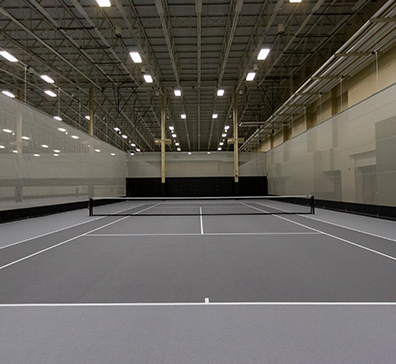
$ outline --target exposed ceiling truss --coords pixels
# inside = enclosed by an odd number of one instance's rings
[[[299,4],[292,4],[287,0],[184,0],[111,0],[111,8],[100,8],[94,0],[0,0],[0,47],[18,58],[18,64],[0,59],[0,88],[18,94],[29,104],[51,115],[61,113],[63,121],[88,132],[89,92],[93,88],[95,136],[126,151],[133,150],[132,142],[145,152],[158,150],[154,140],[160,138],[161,93],[163,88],[166,99],[166,113],[167,137],[175,141],[166,148],[176,150],[175,142],[179,143],[182,151],[215,151],[224,140],[224,126],[229,125],[228,136],[232,135],[232,94],[236,86],[240,127],[239,136],[247,140],[241,150],[251,150],[268,131],[269,127],[280,127],[291,114],[301,112],[301,106],[316,99],[319,92],[337,84],[340,76],[349,73],[370,58],[372,48],[362,46],[342,47],[360,27],[371,18],[370,28],[384,29],[382,40],[384,47],[389,45],[396,14],[385,12],[372,18],[381,6],[394,1],[348,0],[304,0]],[[57,88],[47,84],[39,77],[43,74],[51,75],[60,91],[60,102],[45,96],[44,90]],[[269,47],[271,51],[266,61],[257,61],[257,55],[262,47]],[[130,51],[138,51],[144,61],[135,65],[129,55]],[[253,70],[257,73],[253,82],[246,82],[246,74]],[[149,84],[144,81],[143,74],[151,74],[154,83]],[[176,97],[173,91],[177,88],[182,91],[182,97]],[[219,88],[226,90],[223,97],[216,96]],[[173,126],[177,137],[172,137],[168,126]],[[331,72],[325,72],[324,65],[331,67]]]

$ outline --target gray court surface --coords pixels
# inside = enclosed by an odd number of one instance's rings
[[[235,216],[132,216],[88,217],[86,210],[0,225],[0,363],[195,363],[393,363],[396,355],[395,343],[396,305],[396,222],[318,210],[316,215]]]

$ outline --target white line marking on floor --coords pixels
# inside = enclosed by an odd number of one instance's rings
[[[396,242],[396,239],[394,239],[387,237],[368,232],[353,228],[327,221],[312,217],[312,216],[297,214],[298,216],[324,223],[335,226],[365,234],[376,237],[394,242]],[[290,210],[285,210],[278,207],[275,208],[277,209],[286,212],[290,212]],[[267,207],[272,207],[258,202],[256,204]]]
[[[396,242],[396,239],[394,239],[387,237],[364,231],[357,229],[349,227],[331,222],[323,220],[309,216],[301,215],[299,215],[299,216],[314,220],[320,222],[343,228],[372,236],[387,240],[394,242]]]
[[[200,206],[200,226],[202,236],[204,234],[203,223],[202,209]]]
[[[294,221],[278,215],[272,215],[276,217],[292,223],[306,228],[313,231],[319,232],[319,233],[333,238],[344,242],[351,245],[358,247],[362,249],[373,253],[387,258],[396,261],[396,257],[391,256],[375,250],[366,247],[361,245],[342,238],[322,231]],[[251,206],[249,206],[258,210],[262,210],[263,212],[267,212],[267,211],[257,208]]]
[[[37,255],[65,244],[76,239],[84,236],[90,233],[91,232],[101,229],[104,227],[108,226],[123,220],[127,218],[129,218],[129,216],[127,216],[122,218],[94,229],[91,230],[87,232],[74,237],[66,240],[57,244],[44,249],[14,261],[0,267],[0,271],[1,270],[8,267],[20,262],[28,259]]]
[[[29,238],[16,242],[0,247],[0,250],[16,245],[32,240],[46,236],[62,231],[81,225],[107,217],[109,216],[103,216],[97,218],[91,219],[87,221],[76,224],[63,228],[59,229],[46,233]],[[124,209],[119,211],[116,213],[122,212],[127,210],[129,209]],[[142,204],[137,207],[142,206],[146,204]]]
[[[201,233],[145,233],[125,234],[121,233],[111,234],[90,234],[86,237],[117,237],[140,236],[198,236],[202,235],[202,231]],[[280,232],[258,233],[252,233],[244,232],[240,233],[234,232],[236,233],[204,233],[204,235],[213,236],[233,236],[256,235],[319,235],[322,233],[314,232]]]
[[[179,306],[208,306],[208,303],[204,302],[182,302],[180,303],[175,302],[171,303],[47,303],[15,304],[0,304],[0,308],[24,308],[67,307],[132,307]],[[396,302],[210,302],[210,306],[396,306]]]
[[[209,304],[209,298],[205,298],[205,304]]]

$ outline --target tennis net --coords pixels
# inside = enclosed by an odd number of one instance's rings
[[[217,197],[153,197],[141,198],[127,197],[91,198],[89,204],[89,212],[90,216],[199,216],[222,215],[264,215],[287,214],[315,214],[315,204],[314,197],[310,195],[303,196],[287,196]]]

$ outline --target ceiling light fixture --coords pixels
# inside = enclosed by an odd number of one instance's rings
[[[218,118],[218,114],[213,114],[212,117],[214,119]]]
[[[15,95],[8,91],[5,90],[1,92],[3,93],[3,94],[9,97],[14,98],[15,98]]]
[[[79,137],[74,135],[71,137],[74,139],[79,139]]]
[[[134,63],[142,63],[142,59],[139,53],[137,52],[130,52],[130,55]]]
[[[2,50],[4,51],[0,51],[0,55],[8,60],[8,61],[13,62],[18,62],[18,59],[16,58],[12,55],[6,51]]]
[[[186,119],[186,114],[181,114],[181,118],[183,119]]]
[[[42,147],[44,148],[48,148],[48,145],[43,144]]]
[[[173,131],[174,129],[174,127],[173,126],[169,126],[169,130]]]
[[[259,53],[257,59],[260,60],[265,60],[267,57],[270,51],[270,49],[266,48],[262,48]]]
[[[173,138],[176,138],[177,136],[174,132],[172,135]]]
[[[100,7],[111,7],[111,5],[110,0],[96,0],[96,1]]]
[[[217,96],[222,97],[224,94],[224,90],[223,89],[219,89],[217,92]]]
[[[60,121],[62,121],[62,118],[59,116],[54,116],[54,119]],[[58,130],[60,130],[59,128]],[[61,131],[63,131],[62,129]]]
[[[153,83],[153,79],[151,75],[147,74],[145,74],[144,76],[143,74],[144,80],[145,78],[146,83]]]
[[[46,82],[52,84],[54,83],[54,80],[48,76],[46,75],[41,75],[40,77]]]
[[[58,130],[62,132],[66,132],[66,129],[62,128],[58,128]]]
[[[247,74],[246,81],[253,81],[253,80],[255,77],[256,73],[254,72],[250,72]]]
[[[12,130],[8,129],[3,129],[4,132],[8,133],[12,133]]]
[[[289,0],[290,3],[300,3],[303,1],[301,0]]]
[[[26,136],[25,136],[20,137],[24,140],[29,140],[30,138]]]
[[[181,150],[182,149],[178,147],[177,150],[178,151],[180,152]]]
[[[86,114],[85,119],[90,120],[90,116],[88,114],[87,116]]]
[[[174,92],[175,96],[179,97],[180,95],[181,97],[181,90],[177,89],[175,89]]]
[[[138,148],[136,148],[136,152],[140,152],[141,150]]]
[[[225,134],[224,132],[222,135],[223,138],[227,136],[226,132]]]
[[[128,138],[127,135],[122,135],[122,138],[127,139]]]
[[[218,151],[221,151],[223,149],[220,147],[218,147]]]
[[[57,95],[53,92],[50,90],[45,90],[44,92],[51,97],[57,97]]]
[[[227,130],[231,127],[227,125],[223,128],[226,130]]]

